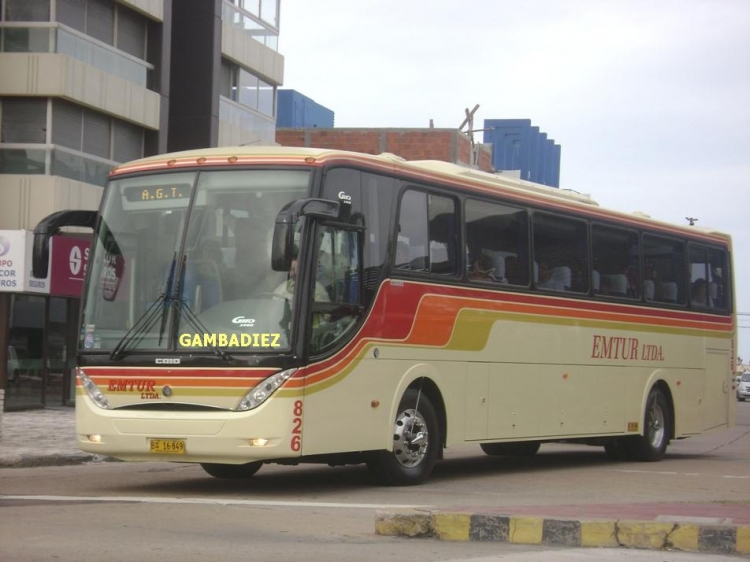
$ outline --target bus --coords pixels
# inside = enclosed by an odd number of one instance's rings
[[[200,464],[213,478],[248,478],[266,463],[366,464],[379,481],[393,486],[424,483],[447,447],[475,443],[488,455],[534,455],[545,442],[573,442],[602,447],[611,458],[658,462],[671,441],[734,425],[733,369],[736,343],[730,236],[711,230],[656,221],[641,213],[630,214],[603,209],[589,196],[437,161],[406,161],[391,154],[369,155],[337,150],[278,147],[224,147],[160,155],[121,165],[111,172],[99,211],[61,211],[42,220],[34,231],[34,275],[46,274],[51,237],[66,227],[90,227],[94,231],[83,296],[77,356],[76,429],[80,449],[126,461],[169,461]]]

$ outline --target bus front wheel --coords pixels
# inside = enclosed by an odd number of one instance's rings
[[[441,439],[437,413],[429,397],[424,393],[416,389],[408,389],[404,394],[399,404],[393,429],[393,451],[378,451],[367,464],[368,468],[385,484],[400,486],[416,485],[425,481],[430,474],[437,459]]]
[[[263,462],[251,462],[244,464],[236,464],[201,463],[201,466],[206,473],[216,478],[225,479],[242,479],[252,477],[262,466]]]

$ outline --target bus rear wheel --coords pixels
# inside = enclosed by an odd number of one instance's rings
[[[398,486],[417,485],[425,481],[430,474],[436,462],[441,441],[438,419],[435,408],[427,395],[416,389],[408,389],[404,394],[398,407],[393,430],[393,451],[378,451],[367,463],[368,468],[385,484]]]
[[[649,393],[644,418],[644,430],[643,435],[629,437],[627,442],[630,459],[637,461],[652,462],[660,461],[664,456],[670,439],[671,416],[669,403],[663,391],[657,387],[653,387]]]
[[[534,456],[538,451],[540,447],[540,442],[530,441],[526,442],[504,443],[489,443],[480,445],[484,453],[491,456]]]
[[[236,464],[201,463],[201,466],[206,473],[216,478],[225,479],[242,479],[252,477],[262,466],[262,462],[257,461],[244,464]]]

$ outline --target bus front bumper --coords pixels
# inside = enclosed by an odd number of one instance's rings
[[[78,445],[81,450],[126,461],[155,461],[240,464],[249,462],[298,457],[300,438],[295,439],[292,417],[292,399],[274,398],[254,410],[245,412],[223,411],[210,412],[183,411],[105,410],[96,406],[89,397],[78,394],[76,405],[76,429]]]

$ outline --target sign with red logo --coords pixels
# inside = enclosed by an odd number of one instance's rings
[[[90,240],[59,235],[52,238],[51,251],[51,294],[74,297],[82,297],[83,284],[90,250]]]

